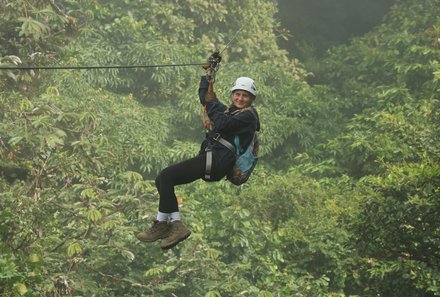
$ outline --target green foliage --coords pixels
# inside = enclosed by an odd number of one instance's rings
[[[199,122],[200,110],[197,95],[198,79],[205,71],[192,67],[73,71],[0,71],[0,296],[310,296],[439,296],[438,218],[439,214],[439,121],[438,6],[435,1],[399,1],[380,27],[347,45],[333,49],[314,74],[321,85],[309,86],[305,81],[309,73],[277,47],[276,3],[268,1],[122,1],[85,1],[18,1],[2,4],[0,59],[1,65],[54,65],[164,64],[203,62],[213,49],[225,49],[215,88],[220,100],[229,102],[230,85],[238,75],[252,76],[257,82],[259,93],[256,103],[261,119],[262,157],[250,181],[238,188],[225,181],[214,184],[198,181],[175,189],[183,198],[182,215],[193,232],[189,240],[163,253],[156,244],[146,245],[136,240],[132,233],[145,228],[156,213],[158,197],[153,178],[167,165],[195,155],[204,136]],[[225,48],[243,24],[247,22],[230,46]]]
[[[394,95],[391,91],[382,95],[388,101],[395,96],[402,100],[407,100],[408,103],[393,106],[387,103],[388,108],[379,109],[356,116],[348,126],[349,132],[340,136],[337,140],[331,141],[328,147],[334,151],[339,162],[353,174],[360,175],[371,173],[382,173],[384,169],[380,166],[380,162],[399,162],[403,160],[409,162],[420,161],[428,157],[438,158],[439,154],[438,145],[439,141],[437,129],[433,126],[438,116],[438,99],[430,99],[419,101],[412,98],[406,90],[396,90]]]
[[[357,176],[382,172],[375,162],[382,160],[393,162],[401,160],[418,161],[426,157],[438,155],[438,131],[433,124],[438,118],[438,99],[436,95],[440,87],[438,78],[434,75],[439,69],[435,58],[440,54],[435,39],[438,25],[436,1],[428,1],[422,5],[416,1],[406,1],[394,7],[385,24],[361,38],[355,39],[350,45],[334,49],[325,61],[323,69],[318,75],[332,81],[340,99],[339,110],[344,114],[353,118],[346,127],[346,131],[330,142],[328,148],[337,156],[336,160],[352,174]]]
[[[362,112],[363,109],[371,107],[378,109],[406,102],[406,96],[402,96],[402,91],[407,91],[417,99],[430,98],[438,89],[438,80],[433,75],[438,69],[437,57],[439,52],[438,41],[438,21],[437,17],[438,8],[437,1],[427,1],[423,3],[415,1],[402,1],[401,5],[396,5],[387,17],[384,24],[361,38],[354,39],[350,45],[334,48],[324,62],[318,76],[325,82],[331,81],[348,101],[344,103],[344,108],[350,115]],[[381,107],[378,103],[385,103]]]
[[[354,39],[350,45],[332,49],[317,77],[325,78],[322,82],[331,82],[341,99],[341,113],[349,116],[354,115],[342,133],[322,147],[329,150],[337,167],[342,168],[351,176],[362,177],[359,184],[361,191],[358,217],[353,218],[349,230],[357,243],[353,246],[357,255],[353,264],[358,270],[348,282],[353,284],[348,292],[368,296],[438,296],[438,256],[436,252],[438,244],[438,225],[436,217],[440,208],[437,202],[438,187],[438,166],[440,141],[437,122],[439,118],[438,93],[440,85],[437,77],[439,48],[435,39],[438,34],[438,17],[439,10],[437,1],[403,1],[394,6],[385,23],[362,38]]]
[[[421,295],[425,292],[434,296],[439,295],[439,288],[437,284],[439,280],[438,263],[439,256],[438,238],[440,207],[439,203],[440,169],[437,163],[426,161],[421,163],[406,163],[387,166],[389,171],[385,177],[373,177],[363,180],[362,185],[367,192],[361,202],[362,210],[359,215],[359,219],[354,226],[357,239],[358,249],[364,258],[361,267],[362,277],[368,280],[371,284],[371,290],[386,296],[400,290],[402,296],[412,296]]]

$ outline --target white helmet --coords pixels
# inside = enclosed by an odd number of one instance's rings
[[[257,91],[256,86],[254,80],[248,77],[239,77],[232,86],[231,91],[232,92],[236,90],[244,90],[250,93],[254,96],[257,96]]]

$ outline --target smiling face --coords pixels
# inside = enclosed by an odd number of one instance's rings
[[[252,103],[254,97],[248,92],[243,90],[236,90],[232,92],[232,99],[233,103],[237,108],[242,109],[250,106]]]

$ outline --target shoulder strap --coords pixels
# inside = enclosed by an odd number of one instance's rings
[[[220,137],[218,140],[218,142],[219,142],[233,152],[234,152],[234,145],[233,145],[228,141],[223,138]]]

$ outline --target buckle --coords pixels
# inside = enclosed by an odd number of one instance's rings
[[[212,138],[213,140],[218,141],[221,139],[221,134],[220,133],[216,133]]]

